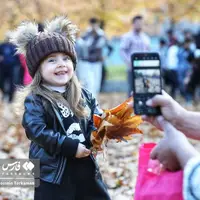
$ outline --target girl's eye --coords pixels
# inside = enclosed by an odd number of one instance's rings
[[[56,59],[54,58],[50,58],[49,57],[48,62],[55,62]]]
[[[70,57],[68,56],[64,56],[63,59],[65,61],[70,59]]]

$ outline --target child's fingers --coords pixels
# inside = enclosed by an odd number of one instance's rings
[[[85,148],[84,151],[84,155],[88,156],[91,152],[89,149]]]

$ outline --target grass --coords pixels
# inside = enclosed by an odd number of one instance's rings
[[[107,74],[106,80],[117,80],[121,81],[126,80],[126,66],[124,65],[117,65],[113,66],[109,66],[106,68]]]

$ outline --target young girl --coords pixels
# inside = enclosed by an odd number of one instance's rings
[[[74,48],[75,36],[77,29],[66,17],[58,17],[45,25],[44,32],[38,32],[38,28],[36,24],[29,22],[23,23],[13,32],[12,41],[18,48],[18,52],[25,54],[29,73],[33,79],[31,84],[24,90],[28,90],[29,93],[24,102],[25,109],[22,123],[27,136],[31,141],[29,155],[31,159],[40,159],[40,186],[35,189],[35,194],[34,199],[39,200],[106,200],[110,199],[95,160],[89,149],[91,148],[90,136],[91,132],[94,128],[92,119],[93,113],[101,112],[99,111],[95,100],[89,92],[81,88],[74,71],[76,67],[76,53]]]

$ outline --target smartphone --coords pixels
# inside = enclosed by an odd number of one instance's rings
[[[140,115],[160,115],[161,113],[160,108],[158,107],[150,107],[146,105],[146,101],[151,98],[155,95],[157,94],[161,94],[162,90],[161,70],[160,66],[161,66],[159,54],[151,52],[152,53],[136,53],[132,54],[131,59],[132,65],[133,87],[134,106],[134,110],[135,114]]]

